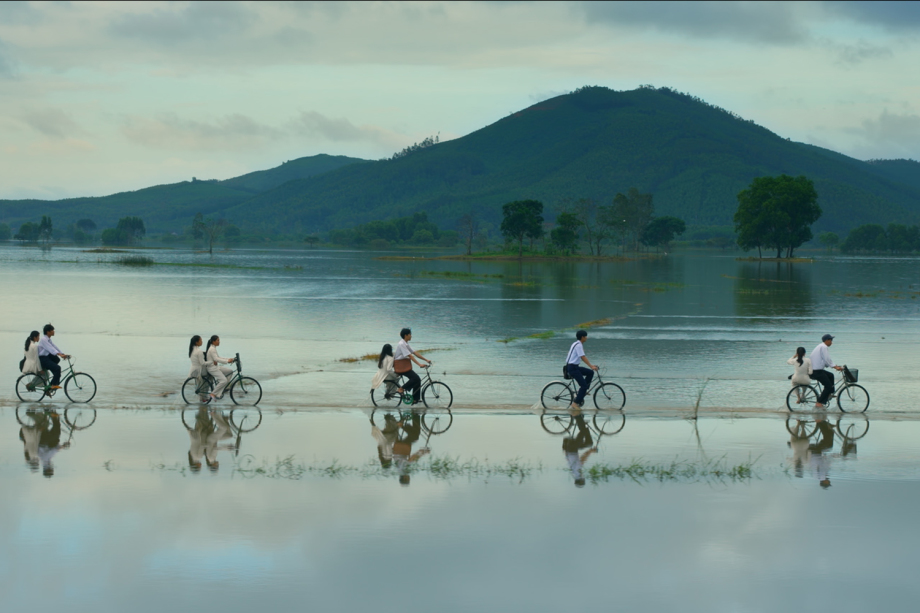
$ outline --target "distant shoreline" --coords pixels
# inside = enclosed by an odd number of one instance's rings
[[[814,262],[813,258],[768,258],[746,257],[737,257],[735,261],[756,262],[777,262],[800,263],[812,263]]]
[[[403,261],[409,261],[413,260],[424,261],[446,260],[451,261],[504,261],[549,262],[626,262],[641,259],[647,256],[634,257],[618,256],[543,256],[534,255],[521,257],[514,255],[500,254],[492,255],[459,255],[437,256],[381,256],[374,258],[378,260]]]

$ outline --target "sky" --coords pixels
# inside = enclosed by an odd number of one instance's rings
[[[833,149],[859,159],[920,157],[920,2],[566,2],[298,2],[129,2],[5,2],[0,3],[0,198],[56,198],[99,195],[192,179],[223,179],[279,165],[286,160],[322,153],[379,159],[436,133],[443,141],[468,134],[543,99],[589,84],[629,91],[641,85],[668,86],[734,112],[788,138]]]

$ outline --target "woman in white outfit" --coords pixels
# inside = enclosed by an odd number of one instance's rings
[[[216,380],[216,387],[210,394],[209,401],[220,398],[228,382],[228,377],[233,373],[233,369],[226,367],[220,366],[220,364],[230,364],[234,362],[234,358],[222,358],[218,355],[217,348],[220,344],[220,337],[214,334],[208,341],[205,355],[207,372]]]
[[[24,361],[21,370],[22,374],[31,373],[37,373],[41,371],[40,361],[38,355],[38,348],[40,337],[39,331],[32,331],[25,343]]]
[[[811,385],[811,378],[810,376],[813,372],[812,363],[809,357],[805,357],[806,351],[804,347],[798,347],[796,353],[786,363],[794,367],[794,373],[791,378],[792,385]]]
[[[390,398],[393,393],[397,391],[396,383],[398,376],[394,370],[394,361],[392,345],[386,343],[383,347],[378,360],[378,371],[375,375],[372,381],[372,390],[380,387],[380,385],[386,383],[386,388],[385,397]],[[402,393],[402,388],[397,390]]]
[[[189,348],[190,370],[188,376],[196,378],[197,382],[196,387],[200,388],[201,378],[206,372],[204,369],[205,363],[205,355],[201,348],[203,342],[201,336],[195,335],[191,338]],[[202,395],[202,402],[207,398]]]

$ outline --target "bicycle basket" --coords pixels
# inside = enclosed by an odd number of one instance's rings
[[[568,372],[567,367],[567,365],[564,365],[562,370],[563,374],[563,378],[567,380],[571,379],[571,377]]]
[[[845,366],[844,369],[844,377],[848,383],[856,383],[858,380],[858,369],[851,369]]]

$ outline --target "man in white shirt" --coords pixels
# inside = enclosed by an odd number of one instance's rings
[[[54,327],[50,323],[43,326],[43,335],[38,344],[38,354],[42,369],[50,371],[53,376],[51,383],[51,390],[60,389],[60,385],[61,368],[59,364],[61,358],[68,358],[69,356],[65,354],[55,345],[51,339],[55,333]]]
[[[827,403],[830,396],[833,392],[835,379],[833,374],[826,370],[827,366],[839,371],[843,369],[835,365],[831,359],[829,353],[829,347],[832,345],[834,337],[828,333],[822,336],[822,342],[814,349],[811,355],[811,361],[813,372],[810,376],[814,380],[819,382],[823,385],[823,390],[816,404],[816,408],[824,408]]]
[[[413,404],[418,404],[420,400],[421,384],[421,377],[411,369],[411,363],[414,362],[421,367],[426,368],[432,362],[414,351],[409,344],[412,338],[412,333],[410,328],[403,328],[400,332],[401,339],[394,351],[394,368],[396,373],[401,374],[406,377],[407,381],[402,388],[407,392],[412,390],[413,398]],[[407,360],[409,369],[406,371],[401,371],[400,365],[405,364]],[[424,360],[427,364],[426,366],[420,360]]]
[[[594,372],[598,370],[597,366],[591,364],[587,358],[584,351],[583,345],[587,338],[587,332],[583,330],[576,331],[576,340],[570,348],[566,361],[566,371],[570,378],[574,379],[579,385],[579,390],[570,408],[579,408],[583,405],[585,396],[592,380]],[[589,368],[585,368],[580,366],[581,361],[587,364]]]

